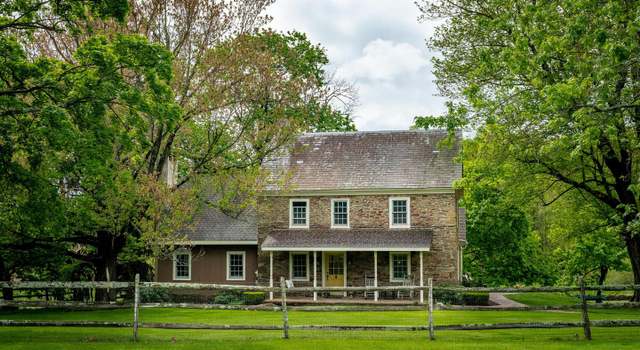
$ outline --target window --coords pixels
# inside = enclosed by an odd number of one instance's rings
[[[191,280],[191,252],[186,249],[179,249],[174,252],[173,257],[173,280]]]
[[[410,271],[410,253],[395,253],[391,252],[390,255],[390,278],[391,282],[400,282],[404,280],[409,277]]]
[[[309,228],[309,199],[291,199],[290,202],[290,228]]]
[[[336,227],[349,228],[349,199],[332,199],[332,227]]]
[[[303,281],[309,281],[309,256],[307,252],[302,253],[298,252],[290,252],[290,279],[294,280]]]
[[[389,222],[391,228],[410,228],[410,199],[407,197],[391,197],[389,200]]]
[[[227,280],[245,280],[245,251],[228,251],[227,254]]]

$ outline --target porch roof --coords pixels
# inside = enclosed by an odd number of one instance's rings
[[[273,230],[266,238],[260,247],[264,251],[429,251],[431,246],[432,234],[429,229],[306,229],[304,230]]]

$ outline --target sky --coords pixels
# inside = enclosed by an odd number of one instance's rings
[[[441,114],[445,111],[444,99],[437,96],[431,61],[433,54],[426,47],[425,40],[433,31],[434,23],[418,23],[419,11],[412,0],[277,0],[266,12],[273,17],[270,27],[281,31],[295,30],[305,32],[311,41],[324,47],[330,60],[329,72],[335,72],[338,77],[353,83],[358,91],[359,104],[354,111],[354,120],[358,130],[400,130],[409,128],[415,116]]]

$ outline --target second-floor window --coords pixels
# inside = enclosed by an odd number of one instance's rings
[[[391,228],[406,228],[410,227],[410,199],[407,197],[391,197],[389,200],[389,222]]]
[[[349,201],[346,199],[332,199],[332,227],[345,228],[349,228]]]
[[[309,228],[309,203],[308,199],[292,199],[290,202],[290,227],[295,228]]]

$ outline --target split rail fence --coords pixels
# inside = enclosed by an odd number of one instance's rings
[[[601,320],[591,321],[589,317],[586,291],[628,291],[640,290],[640,285],[587,286],[581,282],[579,286],[553,287],[495,288],[474,287],[470,288],[433,286],[432,279],[428,279],[427,286],[340,287],[289,287],[282,276],[279,287],[269,287],[237,285],[182,283],[140,282],[137,274],[134,282],[0,282],[0,288],[18,290],[79,289],[104,289],[111,290],[133,288],[133,304],[117,305],[119,307],[133,307],[132,322],[88,321],[60,321],[0,320],[0,326],[51,326],[74,327],[109,327],[132,328],[134,341],[138,339],[139,328],[183,329],[234,330],[282,330],[284,338],[289,338],[289,330],[371,331],[426,331],[431,340],[435,339],[435,330],[471,330],[545,328],[583,328],[585,338],[591,341],[591,327],[640,327],[640,320]],[[140,320],[140,288],[166,288],[174,290],[186,290],[252,291],[281,294],[282,325],[218,325],[212,324],[144,322]],[[383,292],[382,291],[403,292],[419,291],[428,293],[425,309],[425,324],[420,326],[346,325],[291,325],[288,314],[287,293],[364,292]],[[580,292],[582,318],[580,322],[545,322],[436,325],[433,314],[434,290],[457,292],[541,293],[568,292]],[[91,308],[100,308],[99,304],[56,302],[40,302],[0,301],[0,306],[64,307],[81,305]]]

